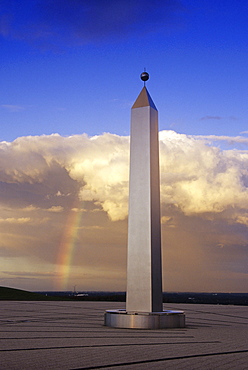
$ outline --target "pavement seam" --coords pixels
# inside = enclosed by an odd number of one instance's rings
[[[121,344],[89,345],[68,346],[50,347],[41,347],[29,348],[25,348],[19,349],[21,348],[7,349],[0,349],[0,352],[17,352],[21,351],[50,350],[63,349],[84,348],[96,348],[113,347],[134,346],[142,346],[173,345],[178,345],[186,344],[184,345],[193,344],[211,344],[222,343],[219,341],[189,341],[187,342],[173,342],[153,343],[131,343]]]
[[[136,365],[143,364],[153,363],[166,361],[179,360],[196,358],[203,357],[219,356],[224,355],[228,355],[244,353],[248,353],[248,350],[237,350],[239,351],[221,352],[214,353],[200,354],[190,355],[174,357],[171,357],[159,359],[153,359],[147,360],[137,361],[122,363],[103,365],[89,367],[85,367],[70,369],[71,370],[90,370],[106,368],[124,366]]]

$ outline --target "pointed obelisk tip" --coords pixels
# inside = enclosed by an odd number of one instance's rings
[[[149,74],[145,71],[142,73],[141,73],[140,77],[143,82],[144,80],[144,85],[145,83],[149,78]]]

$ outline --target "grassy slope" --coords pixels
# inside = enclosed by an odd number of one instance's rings
[[[22,290],[4,287],[0,287],[0,300],[22,300],[31,301],[52,300],[57,299],[52,297],[47,297],[44,295],[36,293],[34,293]]]

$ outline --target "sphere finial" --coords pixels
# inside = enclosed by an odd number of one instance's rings
[[[145,83],[149,78],[149,74],[145,71],[142,73],[141,73],[140,77],[143,82],[144,80],[144,85]]]

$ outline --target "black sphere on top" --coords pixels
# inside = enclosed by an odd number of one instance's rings
[[[149,79],[149,74],[147,72],[143,72],[140,76],[141,80],[145,82],[146,81]]]

